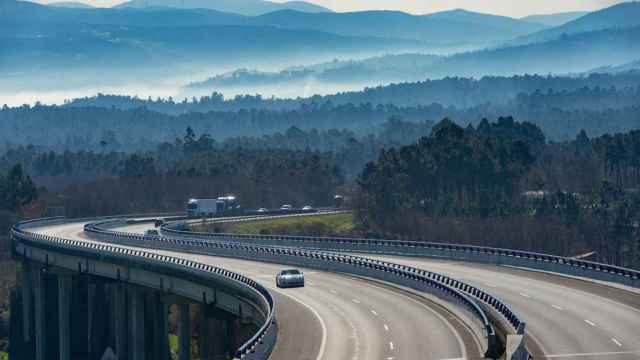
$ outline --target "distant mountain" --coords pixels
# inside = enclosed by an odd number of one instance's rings
[[[569,22],[577,19],[590,13],[586,12],[576,11],[578,12],[567,12],[552,14],[531,15],[526,17],[521,18],[520,20],[546,25],[551,27],[555,27],[563,25]]]
[[[468,49],[475,49],[500,43],[545,28],[545,26],[505,17],[474,13],[461,10],[418,16],[401,12],[381,11],[374,11],[343,13],[310,13],[291,10],[281,10],[258,16],[246,16],[233,13],[209,9],[180,9],[168,7],[148,7],[140,8],[127,6],[141,3],[126,3],[120,8],[76,9],[43,6],[33,3],[4,0],[0,5],[11,4],[6,12],[0,13],[0,24],[4,21],[14,23],[20,27],[33,27],[37,23],[117,25],[155,27],[178,26],[267,26],[294,30],[317,31],[350,37],[370,37],[390,39],[420,41],[432,47],[458,47]],[[202,1],[209,5],[224,5],[228,1],[238,6],[247,1],[258,1],[260,0],[184,0],[188,1]],[[151,5],[158,1],[165,5],[182,0],[149,0]],[[227,6],[217,6],[230,11],[237,9]]]
[[[73,2],[69,1],[69,2],[62,1],[60,2],[56,2],[45,4],[48,6],[57,7],[72,8],[87,9],[94,8],[94,7],[88,4],[83,3],[79,2]]]
[[[590,13],[575,20],[569,22],[563,25],[528,35],[516,40],[517,44],[545,41],[555,39],[561,36],[586,32],[595,31],[612,28],[620,28],[640,26],[640,2],[635,1],[623,3]]]
[[[442,57],[432,55],[416,54],[402,54],[380,56],[357,61],[340,61],[336,60],[315,65],[291,67],[279,72],[265,72],[240,69],[212,77],[204,81],[189,84],[187,88],[223,91],[229,88],[238,88],[253,92],[250,87],[264,87],[282,85],[293,85],[298,83],[352,84],[354,88],[363,88],[367,86],[384,84],[395,82],[414,81],[424,79],[430,66]]]
[[[285,66],[308,61],[324,61],[337,57],[358,57],[397,52],[424,51],[424,44],[419,41],[345,36],[304,29],[283,29],[274,27],[248,24],[244,16],[207,10],[182,10],[162,8],[152,9],[75,9],[51,7],[27,2],[1,0],[0,5],[0,69],[1,74],[19,73],[30,69],[30,73],[63,71],[90,72],[117,71],[124,76],[135,67],[153,68],[164,67],[166,71],[185,69],[200,69],[213,66],[228,68],[273,63]]]
[[[486,75],[541,74],[558,74],[583,72],[596,67],[629,62],[640,58],[640,26],[636,27],[609,29],[563,36],[551,41],[486,50],[454,55],[437,62],[430,68],[430,77],[434,78],[451,75],[476,77]]]
[[[539,31],[540,29],[546,27],[538,24],[525,21],[509,17],[473,12],[462,9],[454,9],[456,10],[445,11],[424,15],[423,17],[427,18],[452,21],[463,24],[473,24],[491,27],[497,29],[502,29],[506,31],[531,32]]]
[[[640,60],[636,60],[631,62],[616,66],[605,66],[596,68],[591,70],[587,72],[588,74],[597,73],[606,73],[613,74],[624,73],[629,72],[640,73]]]
[[[462,44],[490,44],[511,39],[521,35],[527,34],[547,28],[543,25],[535,24],[511,18],[469,12],[461,10],[449,12],[418,16],[396,11],[369,11],[342,13],[303,13],[287,10],[267,14],[254,18],[248,19],[249,23],[256,25],[268,25],[282,28],[315,30],[349,36],[378,37],[402,39],[414,39],[437,45]]]
[[[138,8],[157,7],[163,7],[189,9],[208,9],[239,14],[249,16],[255,16],[281,10],[293,10],[303,12],[315,13],[320,12],[331,12],[330,9],[306,2],[302,1],[291,1],[282,3],[260,0],[131,0],[116,6],[119,8],[128,7]]]

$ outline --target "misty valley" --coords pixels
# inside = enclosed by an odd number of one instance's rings
[[[565,0],[561,2],[476,0],[446,1],[272,0],[0,0],[0,360],[181,360],[502,359],[635,360],[640,355],[640,91],[640,1]]]

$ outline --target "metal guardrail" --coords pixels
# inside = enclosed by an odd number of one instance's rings
[[[171,266],[173,272],[177,268],[193,272],[201,277],[209,280],[214,277],[238,284],[255,294],[256,306],[260,307],[268,314],[265,322],[258,332],[235,352],[235,359],[256,360],[264,360],[268,358],[275,345],[277,337],[276,305],[268,290],[256,281],[242,275],[220,268],[176,257],[167,256],[145,251],[104,244],[73,240],[33,233],[26,231],[29,227],[62,224],[70,221],[62,218],[51,218],[24,221],[13,226],[11,230],[13,241],[43,246],[53,251],[80,253],[87,257],[97,257],[103,260],[124,261],[131,263],[150,263],[155,266],[164,267]]]
[[[188,252],[300,266],[328,271],[348,273],[378,279],[432,294],[449,301],[454,301],[468,311],[478,322],[486,341],[485,345],[486,357],[498,357],[500,351],[497,347],[497,335],[484,310],[474,301],[472,297],[480,300],[502,315],[515,332],[520,334],[524,332],[524,324],[508,306],[498,299],[484,291],[443,275],[407,266],[369,259],[362,257],[335,253],[276,246],[259,245],[225,241],[224,237],[219,237],[215,240],[207,239],[205,240],[181,237],[149,236],[107,230],[111,227],[109,221],[86,224],[85,233],[104,241],[130,246],[149,247],[182,252]]]
[[[228,241],[237,241],[268,245],[288,246],[329,251],[373,253],[396,255],[420,256],[504,265],[554,272],[568,275],[588,277],[597,280],[608,281],[635,287],[640,287],[640,271],[621,267],[573,258],[524,251],[487,247],[430,242],[333,237],[286,236],[276,235],[246,235],[211,233],[183,232],[183,223],[173,222],[162,227],[163,232],[170,235],[186,236],[203,239],[224,239]]]

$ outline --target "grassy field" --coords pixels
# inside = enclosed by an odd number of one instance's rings
[[[221,230],[228,233],[245,234],[268,234],[291,235],[325,236],[332,235],[349,235],[354,233],[355,229],[353,215],[349,213],[335,214],[313,216],[284,218],[260,221],[255,221],[243,223],[238,223],[227,225]]]

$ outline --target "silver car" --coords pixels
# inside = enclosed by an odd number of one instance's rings
[[[304,275],[301,271],[294,269],[289,269],[287,270],[283,270],[276,275],[276,285],[281,288],[304,287]]]

